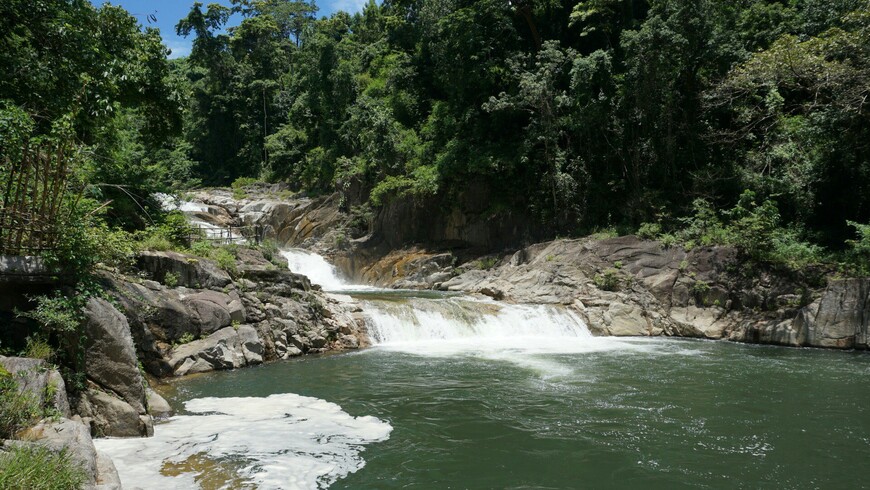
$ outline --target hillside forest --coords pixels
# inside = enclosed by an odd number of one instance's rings
[[[280,182],[304,196],[342,191],[346,211],[367,219],[388,203],[402,202],[448,212],[462,194],[486,193],[491,214],[517,213],[529,219],[532,239],[604,233],[634,233],[672,245],[736,244],[754,258],[794,266],[829,262],[847,273],[865,269],[870,246],[870,2],[863,0],[390,0],[369,3],[358,13],[319,17],[316,3],[297,0],[232,0],[230,5],[194,3],[175,29],[194,43],[190,56],[172,60],[158,30],[119,7],[78,0],[6,0],[0,9],[0,164],[8,166],[37,141],[73,141],[75,162],[68,222],[89,225],[70,232],[68,250],[91,242],[102,253],[166,219],[147,198],[151,193],[257,181]]]

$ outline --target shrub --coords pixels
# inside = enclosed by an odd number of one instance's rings
[[[27,317],[36,321],[44,327],[48,332],[65,333],[72,333],[78,329],[81,318],[80,310],[84,303],[76,298],[69,298],[56,291],[53,295],[35,296],[28,298],[36,304],[36,308],[27,312],[19,313],[19,316]]]
[[[695,297],[697,303],[706,304],[706,296],[711,289],[710,285],[705,281],[700,280],[696,280],[692,285],[690,289],[691,294]]]
[[[64,219],[60,220],[57,230],[57,240],[55,249],[44,254],[49,267],[55,267],[77,279],[86,275],[100,262],[111,267],[127,265],[131,260],[134,252],[130,234],[123,231],[110,229],[103,221],[102,216],[106,209],[93,199],[82,198],[77,202],[64,203]]]
[[[31,336],[26,339],[26,345],[24,353],[23,352],[24,357],[46,360],[50,360],[53,356],[53,349],[45,339],[41,336]]]
[[[486,257],[478,260],[477,265],[478,269],[483,270],[487,270],[491,269],[496,265],[498,261],[498,257]]]
[[[196,235],[197,229],[189,223],[183,213],[179,211],[173,211],[164,215],[160,222],[136,233],[135,238],[138,250],[152,250],[156,251],[179,250],[183,250],[189,245],[192,236]]]
[[[607,269],[601,274],[597,274],[593,279],[594,284],[601,290],[610,291],[618,291],[622,285],[622,280],[619,275],[619,272],[615,269]]]
[[[5,452],[0,453],[0,466],[3,470],[0,474],[0,488],[12,490],[75,490],[81,488],[85,484],[87,477],[84,469],[73,461],[66,448],[59,451],[54,451],[43,446],[29,444],[27,445],[14,445]]]
[[[266,260],[273,261],[279,254],[279,249],[278,245],[276,241],[272,239],[264,239],[257,247],[258,249],[263,255]]]
[[[167,272],[164,277],[163,282],[167,287],[174,288],[178,286],[179,278],[179,274],[172,272]]]
[[[858,273],[863,274],[870,274],[870,224],[861,224],[851,221],[847,221],[847,224],[856,229],[857,238],[852,240],[847,240],[846,243],[850,248],[848,255],[849,260],[855,265]]]
[[[178,339],[177,343],[178,345],[182,345],[187,344],[195,340],[195,339],[192,333],[189,332],[184,334]]]
[[[258,180],[256,178],[246,177],[240,177],[235,179],[231,186],[234,189],[241,189],[258,183]]]
[[[191,253],[197,256],[206,258],[210,257],[211,254],[214,247],[211,241],[207,240],[200,240],[193,243],[190,248]]]
[[[216,262],[218,266],[233,275],[237,275],[236,259],[235,255],[226,247],[217,247],[212,249],[210,257],[212,259]]]
[[[247,197],[247,193],[245,192],[245,188],[249,186],[257,183],[257,179],[253,178],[245,177],[238,177],[231,185],[233,192],[233,197],[238,200],[244,199]]]
[[[611,226],[605,228],[601,228],[592,233],[591,237],[595,240],[603,240],[618,237],[619,233],[615,227]]]
[[[650,240],[656,239],[662,232],[662,226],[658,223],[642,223],[635,234],[640,238]]]
[[[30,426],[42,416],[40,402],[29,391],[19,392],[17,383],[12,375],[4,370],[0,370],[0,439],[12,439],[21,430]],[[0,488],[8,488],[1,484]],[[4,472],[0,472],[1,476]]]

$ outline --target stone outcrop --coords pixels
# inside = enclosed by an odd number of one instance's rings
[[[137,268],[151,275],[152,280],[165,283],[167,274],[172,274],[177,281],[177,285],[193,288],[222,288],[232,283],[229,274],[217,266],[214,262],[210,260],[176,252],[141,252],[137,259]]]
[[[104,437],[140,437],[153,435],[153,422],[151,416],[137,410],[116,395],[100,390],[97,386],[92,386],[79,395],[75,408],[76,413],[81,416],[84,423],[88,425],[95,436]]]
[[[203,339],[195,341],[173,348],[170,354],[169,364],[175,375],[181,375],[198,373],[222,369],[233,369],[262,363],[264,350],[263,345],[254,328],[249,325],[242,325],[236,328],[228,327],[214,333]]]
[[[115,393],[138,413],[145,413],[145,398],[144,381],[139,370],[136,353],[127,319],[109,302],[100,298],[91,298],[85,308],[84,334],[87,338],[85,352],[85,364],[87,377],[100,386]]]
[[[271,262],[255,249],[239,248],[237,261],[238,279],[220,288],[200,289],[185,287],[168,287],[151,280],[105,276],[104,282],[123,310],[129,322],[139,358],[148,372],[158,377],[196,373],[219,369],[231,369],[302,354],[324,352],[328,350],[356,348],[363,343],[359,321],[352,315],[347,306],[314,288],[307,277],[289,271],[286,266]]]
[[[591,330],[598,335],[637,336],[672,335],[793,346],[867,349],[870,326],[870,279],[833,280],[824,290],[815,289],[804,280],[761,269],[746,275],[740,272],[741,263],[735,249],[720,247],[698,248],[688,252],[680,248],[664,248],[658,243],[629,236],[602,240],[560,240],[536,245],[499,257],[491,270],[480,269],[474,263],[462,265],[449,280],[429,285],[439,289],[483,294],[515,302],[564,304],[575,308],[587,322]]]
[[[742,270],[746,264],[732,247],[700,247],[687,251],[679,247],[665,248],[659,243],[630,236],[606,239],[556,240],[479,258],[474,255],[512,243],[518,236],[535,237],[535,230],[522,228],[523,218],[489,214],[486,196],[461,195],[446,217],[430,211],[434,207],[394,200],[378,211],[365,235],[357,238],[348,214],[340,213],[336,195],[314,199],[281,197],[279,188],[261,187],[240,201],[224,190],[207,190],[196,195],[203,203],[224,208],[236,223],[262,225],[279,243],[308,248],[328,256],[348,276],[359,282],[387,287],[446,290],[482,294],[502,301],[561,304],[574,308],[598,335],[670,335],[796,346],[839,348],[868,348],[867,280],[832,281],[826,290],[807,275],[781,273],[771,269]],[[242,295],[242,300],[261,336],[267,356],[307,349],[317,351],[320,340],[294,334],[280,322],[296,320],[278,314],[285,306]],[[365,191],[352,183],[350,193],[364,197]],[[252,270],[252,276],[269,272]],[[408,243],[424,243],[436,249]]]
[[[168,402],[158,393],[149,387],[146,390],[146,397],[148,405],[148,410],[149,414],[158,419],[171,416],[173,413],[172,409]]]

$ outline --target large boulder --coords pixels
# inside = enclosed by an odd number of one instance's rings
[[[227,294],[214,291],[202,291],[183,296],[182,301],[189,308],[193,318],[193,323],[199,326],[201,335],[207,335],[234,323],[241,323],[245,321],[245,311],[240,298],[237,293],[233,292]]]
[[[138,368],[138,362],[129,325],[126,318],[109,302],[100,298],[90,298],[84,310],[85,320],[83,326],[87,338],[85,353],[85,368],[88,378],[100,386],[117,394],[138,413],[145,414],[145,397],[144,380]]]
[[[210,260],[176,252],[157,252],[147,251],[140,254],[137,260],[137,266],[150,274],[155,281],[165,282],[167,273],[172,273],[177,279],[177,285],[195,288],[219,289],[231,284],[231,278],[227,272],[218,267],[216,263]]]
[[[13,375],[18,386],[18,390],[23,393],[30,393],[33,399],[39,402],[41,406],[52,406],[63,417],[70,417],[70,406],[67,395],[64,381],[58,371],[50,368],[48,364],[43,360],[27,358],[0,356],[0,366]]]
[[[117,437],[132,437],[149,436],[153,434],[153,423],[150,416],[141,413],[123,400],[112,395],[94,388],[90,388],[80,394],[76,408],[77,412],[90,427],[92,433],[98,436]]]

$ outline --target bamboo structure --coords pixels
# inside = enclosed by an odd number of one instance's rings
[[[36,142],[28,141],[23,144],[19,156],[0,155],[0,255],[37,256],[54,249],[57,243],[57,222],[70,174],[70,164],[75,150],[70,143],[47,140]]]

